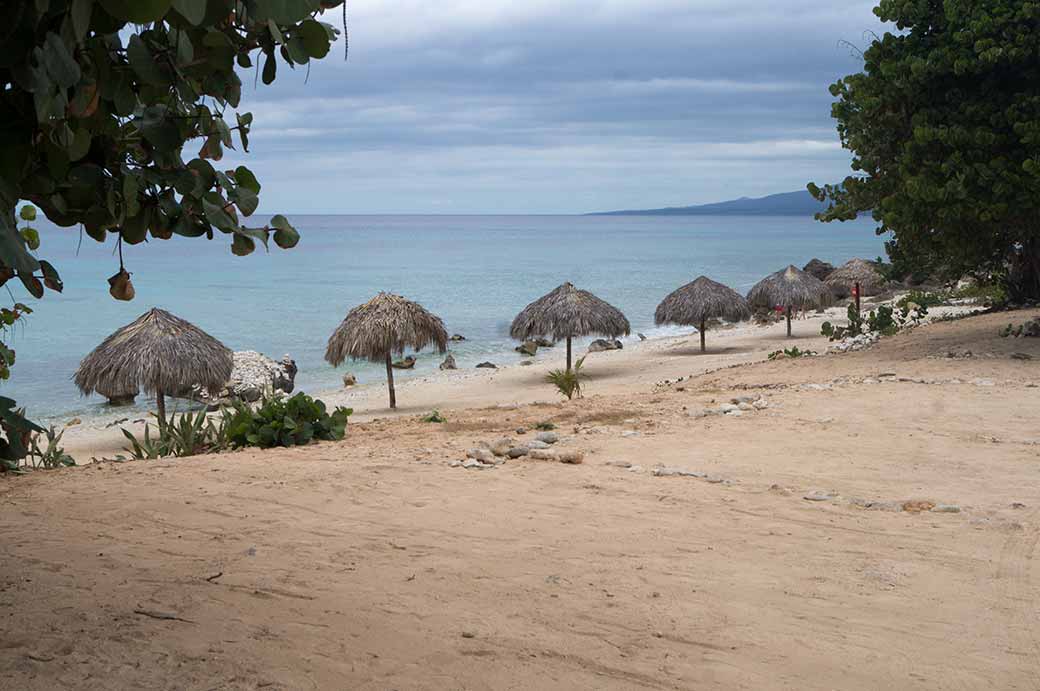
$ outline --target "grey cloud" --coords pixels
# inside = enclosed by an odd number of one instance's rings
[[[869,2],[716,0],[530,0],[522,4],[504,0],[386,0],[351,1],[351,59],[344,64],[335,51],[309,70],[281,71],[275,86],[245,89],[243,108],[255,112],[253,154],[232,157],[251,166],[264,182],[263,211],[370,213],[401,212],[577,212],[605,208],[689,203],[796,189],[810,179],[835,180],[847,172],[848,156],[837,146],[827,85],[860,66],[838,40],[861,41],[865,30],[879,30]]]

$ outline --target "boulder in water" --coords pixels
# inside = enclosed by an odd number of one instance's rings
[[[497,368],[497,367],[494,363],[487,361],[479,363],[475,366],[478,368]]]
[[[411,369],[415,367],[416,359],[412,356],[407,356],[401,360],[395,361],[391,363],[391,366],[398,369]]]
[[[443,361],[439,367],[442,370],[451,370],[458,369],[454,358],[452,354],[448,353]]]
[[[448,339],[451,341],[463,341],[468,340],[463,335],[459,334],[454,334]]]
[[[595,339],[592,343],[589,344],[588,353],[601,352],[613,350],[619,350],[623,348],[623,345],[620,340]]]
[[[516,352],[529,356],[534,356],[537,352],[539,345],[536,341],[525,341],[515,348]]]
[[[351,387],[357,384],[357,380],[356,376],[352,373],[345,373],[342,378],[343,384],[345,388]]]

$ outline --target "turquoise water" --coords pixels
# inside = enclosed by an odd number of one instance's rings
[[[367,382],[382,376],[380,368],[367,363],[348,363],[337,371],[322,361],[327,338],[349,309],[384,289],[418,301],[443,318],[450,333],[463,333],[469,340],[451,346],[461,368],[485,359],[506,363],[517,361],[507,334],[510,320],[527,304],[568,279],[624,310],[635,331],[652,334],[655,305],[672,289],[703,273],[744,292],[763,276],[792,263],[800,266],[815,256],[836,264],[853,257],[876,258],[884,249],[869,220],[827,225],[799,217],[357,216],[292,216],[303,238],[297,248],[235,258],[223,236],[213,241],[179,238],[124,248],[124,257],[138,293],[130,304],[110,299],[106,279],[119,268],[111,243],[101,245],[75,230],[41,227],[41,256],[55,263],[65,282],[65,292],[32,301],[15,281],[9,284],[17,298],[37,310],[11,340],[19,355],[12,379],[0,385],[0,392],[27,406],[31,415],[44,420],[105,413],[102,397],[81,398],[71,379],[81,358],[109,334],[153,306],[163,307],[196,324],[235,350],[255,349],[277,358],[289,353],[299,365],[297,388],[312,392],[338,387],[341,374],[348,369]],[[403,379],[436,370],[440,356],[421,353],[416,369],[396,374]]]

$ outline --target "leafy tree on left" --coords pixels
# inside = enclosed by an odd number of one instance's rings
[[[37,255],[40,235],[30,227],[18,228],[18,200],[29,201],[60,227],[80,226],[93,240],[132,244],[178,236],[215,238],[215,231],[228,238],[233,255],[249,255],[260,244],[290,248],[298,244],[299,234],[284,216],[276,215],[263,224],[246,224],[259,204],[260,183],[245,166],[223,171],[216,167],[228,147],[248,151],[252,114],[238,111],[243,83],[235,70],[256,68],[264,85],[274,82],[280,62],[292,68],[326,56],[339,30],[318,18],[323,11],[342,5],[344,0],[7,0],[0,29],[0,286],[16,278],[34,298],[63,288],[57,268]],[[8,398],[0,397],[0,468],[24,449],[18,441],[33,429]],[[134,297],[130,274],[121,262],[109,281],[111,295],[120,300]],[[0,315],[0,319],[18,319],[27,312],[18,305]],[[33,207],[22,207],[22,221],[35,220]],[[9,368],[8,349],[0,343],[0,357]]]

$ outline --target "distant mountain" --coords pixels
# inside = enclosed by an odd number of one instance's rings
[[[588,215],[635,215],[658,216],[705,215],[764,215],[811,216],[826,206],[816,200],[806,190],[776,194],[758,198],[742,198],[729,201],[693,206],[640,210],[628,210],[594,213]]]

